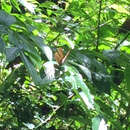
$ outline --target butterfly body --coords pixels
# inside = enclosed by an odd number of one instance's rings
[[[70,50],[67,52],[65,56],[64,57],[63,49],[62,48],[58,48],[57,51],[56,53],[55,51],[55,56],[54,54],[55,60],[59,63],[57,64],[62,65],[64,63],[70,52]]]

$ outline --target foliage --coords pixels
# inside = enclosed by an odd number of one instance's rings
[[[42,129],[55,130],[55,129],[76,130],[80,129],[83,130],[105,130],[108,128],[114,130],[130,129],[130,111],[128,111],[130,108],[130,83],[129,79],[130,75],[130,51],[129,22],[124,26],[125,20],[129,21],[129,4],[128,0],[122,0],[118,1],[114,0],[107,1],[107,0],[56,0],[1,0],[0,5],[0,129],[11,129],[16,130],[21,129],[34,129],[38,130]]]

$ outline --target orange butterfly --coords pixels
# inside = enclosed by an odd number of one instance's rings
[[[57,61],[59,65],[62,65],[64,63],[70,52],[70,50],[67,52],[65,56],[64,57],[63,50],[61,47],[57,49],[57,53],[56,51],[54,55],[56,61]]]

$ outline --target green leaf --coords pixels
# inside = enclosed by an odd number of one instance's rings
[[[31,44],[34,44],[29,40],[31,39],[27,39],[29,38],[23,34],[19,34],[21,35],[18,35],[19,41],[22,41],[20,43],[22,47],[23,45],[23,49],[27,52],[28,52],[29,56],[30,54],[30,57],[34,59],[33,61],[38,65],[36,66],[40,66],[37,64],[40,64],[41,60],[41,58],[38,51],[37,52],[36,48],[33,48],[35,47]]]
[[[40,7],[51,8],[55,5],[56,7],[56,4],[52,2],[48,1],[45,2],[40,4]]]
[[[12,24],[14,24],[16,21],[15,17],[12,16],[6,13],[5,11],[1,10],[0,11],[0,24],[4,25],[9,26]]]
[[[75,58],[78,62],[84,66],[86,66],[89,70],[93,71],[106,73],[106,69],[104,65],[100,62],[93,57],[95,56],[90,55],[90,56],[87,54],[85,55],[79,52],[75,52],[74,57],[75,55]]]
[[[41,58],[38,52],[34,46],[33,46],[31,41],[29,40],[27,36],[25,38],[25,35],[21,33],[19,34],[20,33],[16,33],[12,31],[10,31],[9,34],[9,41],[19,48],[21,51],[21,49],[25,51],[26,51],[26,52],[30,57],[30,59],[34,62],[37,67],[40,67],[41,59]]]
[[[11,0],[12,5],[20,12],[21,12],[21,11],[19,7],[19,5],[17,0]]]
[[[12,6],[7,3],[6,2],[5,0],[1,0],[2,10],[4,10],[9,13],[11,12],[12,8]]]

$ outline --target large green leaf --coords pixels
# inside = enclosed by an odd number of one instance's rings
[[[30,74],[35,84],[38,85],[42,86],[43,85],[48,84],[53,81],[52,79],[48,79],[47,76],[42,79],[41,79],[40,75],[36,70],[34,66],[27,57],[27,55],[26,57],[22,51],[21,54],[22,55],[20,55],[22,59],[22,60],[24,63],[26,68]]]
[[[11,48],[6,48],[6,58],[9,62],[12,61],[17,57],[20,50],[16,47],[9,47]]]
[[[97,60],[96,59],[93,55],[90,55],[86,54],[86,55],[79,52],[74,52],[76,53],[72,55],[74,55],[76,60],[81,64],[84,66],[85,66],[92,71],[97,72],[101,72],[106,73],[106,69],[104,65],[100,62]]]
[[[0,24],[4,25],[9,26],[12,24],[14,24],[16,21],[15,17],[12,16],[6,13],[5,11],[1,10],[0,11]]]
[[[41,58],[37,50],[34,46],[30,40],[31,39],[27,39],[29,38],[24,35],[25,34],[19,33],[21,34],[11,31],[9,33],[9,39],[10,43],[15,44],[13,45],[17,46],[17,48],[21,49],[19,50],[24,50],[30,57],[30,58],[38,68],[39,66],[40,68]]]
[[[69,61],[71,62],[70,63],[80,68],[82,72],[86,75],[89,81],[92,81],[91,71],[86,67],[82,65],[78,64],[74,62]]]
[[[111,63],[115,63],[116,62],[119,57],[120,59],[120,52],[116,50],[104,50],[103,53],[103,55],[108,62]]]
[[[111,77],[109,75],[102,73],[98,72],[100,73],[92,72],[92,78],[94,86],[95,87],[97,88],[97,92],[101,93],[104,92],[109,94],[110,92],[111,81]]]

